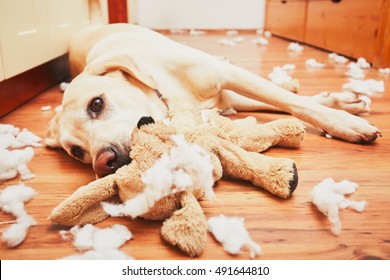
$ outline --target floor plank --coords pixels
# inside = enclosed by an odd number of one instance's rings
[[[390,121],[390,96],[386,93],[373,99],[372,112],[364,118],[381,129],[384,136],[371,145],[356,145],[325,138],[309,125],[302,147],[297,149],[272,148],[265,154],[280,157],[289,157],[296,161],[299,172],[299,185],[292,198],[285,200],[279,199],[246,183],[225,178],[214,187],[218,201],[200,201],[207,218],[220,214],[245,218],[245,224],[253,240],[262,247],[263,253],[257,259],[390,259]],[[31,228],[25,241],[15,249],[7,249],[3,242],[0,246],[0,259],[57,259],[76,252],[72,245],[62,240],[58,232],[60,228],[51,225],[47,218],[52,208],[79,187],[94,179],[94,175],[90,167],[73,160],[62,151],[43,147],[35,149],[36,154],[29,166],[37,178],[24,182],[40,193],[26,205],[27,211],[37,220],[38,225]],[[290,63],[296,64],[297,68],[291,75],[300,81],[302,95],[311,95],[321,91],[340,91],[347,78],[344,74],[346,67],[328,63],[327,53],[307,46],[301,54],[287,52],[288,42],[272,36],[268,47],[255,46],[251,41],[257,35],[249,33],[242,34],[244,40],[235,47],[220,46],[217,40],[228,37],[223,33],[214,33],[201,36],[171,35],[174,39],[217,55],[223,55],[236,64],[264,76],[271,72],[272,67]],[[343,226],[341,234],[337,237],[331,234],[329,221],[310,203],[309,193],[313,186],[328,177],[338,180],[346,179],[356,182],[360,186],[351,199],[368,201],[368,207],[361,214],[348,209],[340,211],[340,216]],[[137,259],[188,259],[181,252],[165,243],[160,236],[161,223],[120,218],[110,218],[97,226],[104,227],[117,223],[124,224],[134,233],[134,239],[126,243],[120,250]],[[43,138],[47,125],[54,111],[44,112],[39,109],[46,105],[57,106],[61,103],[62,94],[58,87],[54,87],[0,120],[1,123],[9,123],[21,128],[27,128]],[[227,254],[212,236],[208,235],[206,247],[199,259],[248,259],[247,252],[234,257]],[[303,63],[308,58],[314,58],[321,62],[327,62],[326,68],[321,70],[308,70]],[[385,88],[390,89],[390,78],[378,74],[377,69],[366,70],[367,77],[385,81]],[[286,116],[281,114],[261,113],[250,113],[258,118],[259,122],[265,122]],[[19,178],[0,183],[0,189],[19,182]],[[1,212],[0,221],[11,221],[13,217]],[[10,225],[0,224],[0,232]],[[239,117],[249,115],[242,113]]]

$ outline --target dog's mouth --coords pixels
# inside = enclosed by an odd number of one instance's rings
[[[97,155],[93,166],[97,177],[101,178],[116,172],[116,170],[125,165],[130,163],[131,159],[129,155],[129,148],[125,147],[121,147],[117,145],[111,145],[99,151]]]

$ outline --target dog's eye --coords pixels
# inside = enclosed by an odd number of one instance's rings
[[[88,109],[91,114],[95,117],[103,110],[104,106],[104,102],[102,98],[101,97],[97,97],[93,99],[92,100],[89,104]]]
[[[70,151],[71,155],[78,159],[82,160],[84,156],[84,152],[82,148],[78,146],[73,146]]]

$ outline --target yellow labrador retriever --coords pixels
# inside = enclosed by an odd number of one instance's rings
[[[63,108],[51,121],[45,142],[50,147],[62,147],[72,156],[86,163],[92,163],[96,174],[101,177],[114,172],[119,167],[129,162],[129,137],[141,116],[151,116],[158,121],[168,117],[172,109],[186,102],[193,104],[200,109],[217,107],[221,109],[233,108],[237,110],[258,110],[265,107],[264,103],[271,105],[291,114],[333,136],[351,142],[367,143],[374,141],[379,134],[378,129],[364,120],[345,111],[321,105],[318,99],[296,95],[248,71],[202,52],[171,40],[156,32],[139,26],[128,24],[116,24],[91,27],[74,36],[70,46],[70,60],[72,75],[76,76],[65,91],[62,104]],[[353,106],[361,106],[357,100],[351,100]]]

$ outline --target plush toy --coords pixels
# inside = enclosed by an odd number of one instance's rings
[[[255,118],[233,121],[212,111],[206,122],[196,125],[185,126],[179,129],[175,126],[153,121],[152,117],[144,117],[140,119],[131,139],[131,163],[120,168],[115,173],[96,180],[80,188],[53,210],[49,218],[53,222],[65,225],[76,225],[99,222],[111,215],[120,216],[140,217],[147,219],[164,221],[161,232],[164,239],[171,244],[177,246],[191,257],[199,256],[206,242],[207,230],[207,222],[198,200],[204,193],[208,199],[213,197],[212,185],[224,175],[252,182],[256,186],[260,187],[281,198],[288,198],[297,187],[298,179],[296,166],[291,159],[269,157],[259,153],[273,146],[298,147],[303,139],[304,133],[303,123],[294,118],[281,119],[262,125],[257,123]]]

